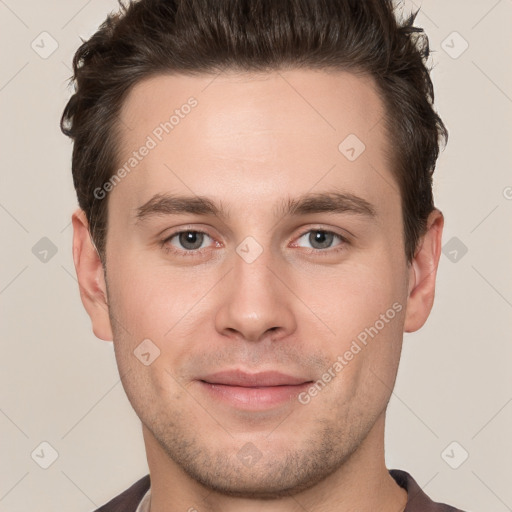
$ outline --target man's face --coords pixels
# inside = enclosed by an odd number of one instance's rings
[[[169,461],[206,486],[236,495],[261,496],[308,488],[336,471],[363,442],[375,448],[398,365],[408,294],[409,270],[405,259],[400,196],[385,153],[389,145],[384,129],[383,106],[370,79],[346,73],[326,73],[302,70],[262,75],[158,76],[138,84],[130,93],[121,112],[121,167],[145,144],[151,147],[108,196],[107,290],[116,357],[128,397],[143,423],[149,458],[167,455]],[[206,199],[219,210],[155,207],[156,195]],[[256,374],[275,371],[295,379],[243,381],[236,372],[230,379],[212,374],[227,371]],[[342,205],[339,193],[358,198],[335,210],[328,201],[318,202],[322,193]],[[178,109],[181,114],[170,132],[155,129]],[[311,195],[312,200],[290,210],[286,207]],[[198,105],[182,108],[192,96]]]

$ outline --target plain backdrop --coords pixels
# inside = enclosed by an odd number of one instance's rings
[[[82,38],[88,38],[116,3],[110,0],[0,0],[0,33],[3,63],[0,69],[1,153],[0,221],[2,232],[0,290],[1,317],[0,390],[0,511],[12,512],[69,510],[87,512],[109,500],[147,472],[140,423],[127,400],[119,380],[111,343],[96,339],[80,300],[71,253],[72,231],[69,218],[77,203],[70,172],[71,142],[59,132],[59,118],[71,91],[67,85],[72,57]],[[437,108],[450,131],[450,139],[435,171],[435,199],[446,218],[434,309],[421,331],[405,335],[402,362],[387,415],[387,467],[408,470],[433,499],[447,502],[468,511],[512,511],[512,364],[512,180],[511,165],[512,73],[512,0],[423,0],[417,22],[430,37]],[[420,6],[419,2],[405,2],[405,12]]]

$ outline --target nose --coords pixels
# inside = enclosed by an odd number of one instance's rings
[[[286,273],[278,267],[268,251],[264,251],[256,260],[249,263],[237,254],[233,254],[234,268],[228,274],[221,291],[218,296],[219,301],[215,319],[216,330],[223,335],[236,339],[255,342],[267,339],[274,341],[284,338],[294,332],[296,328],[296,318],[293,311],[293,293],[282,281],[286,282]]]

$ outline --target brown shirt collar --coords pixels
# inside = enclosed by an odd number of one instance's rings
[[[463,512],[458,509],[448,505],[432,501],[420,487],[410,474],[404,471],[392,469],[389,472],[399,486],[406,490],[408,495],[407,503],[404,512]]]

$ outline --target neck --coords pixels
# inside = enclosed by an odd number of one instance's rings
[[[192,478],[168,456],[148,429],[143,426],[143,432],[151,480],[151,512],[301,512],[305,510],[312,512],[369,512],[377,510],[384,512],[403,512],[407,499],[407,492],[398,486],[387,470],[384,459],[384,412],[359,447],[337,470],[313,487],[291,496],[268,500],[241,498],[222,494],[204,486]]]

